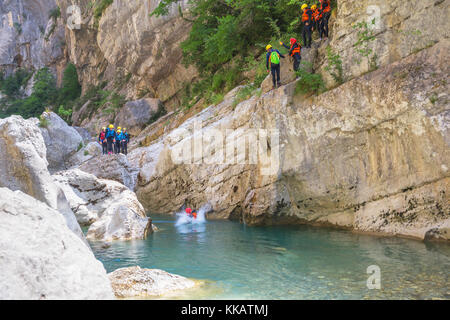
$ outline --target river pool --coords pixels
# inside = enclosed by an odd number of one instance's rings
[[[204,224],[176,226],[174,217],[152,215],[153,222],[160,229],[145,240],[122,242],[116,241],[108,248],[102,248],[102,243],[90,242],[95,254],[109,272],[118,268],[138,265],[143,268],[156,268],[191,278],[205,280],[201,288],[171,297],[185,299],[450,299],[449,275],[450,271],[450,245],[391,237],[383,237],[355,234],[349,231],[303,226],[279,227],[250,227],[231,221],[208,221]],[[381,289],[368,289],[367,280],[373,274],[366,273],[369,265],[372,271],[379,268]]]

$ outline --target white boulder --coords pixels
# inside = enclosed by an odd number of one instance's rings
[[[5,188],[0,188],[0,299],[84,299],[94,300],[103,299],[113,299],[114,297],[106,272],[103,266],[84,243],[68,229],[63,217],[55,210],[43,203],[19,191],[15,191]]]
[[[148,233],[153,231],[151,219],[146,216],[144,209],[134,193],[125,186],[115,181],[99,179],[93,175],[76,169],[60,172],[53,176],[55,180],[63,190],[76,216],[79,223],[83,225],[91,225],[88,231],[87,238],[94,240],[102,240],[106,241],[115,240],[143,239]]]
[[[19,116],[12,116],[5,119],[0,119],[0,158],[0,187],[5,187],[14,191],[19,190],[45,203],[52,208],[57,210],[65,217],[68,227],[81,238],[85,238],[68,203],[61,189],[56,185],[47,168],[48,163],[46,159],[46,147],[44,140],[40,131],[34,120],[25,120]]]
[[[152,296],[160,296],[178,291],[195,287],[197,282],[178,275],[171,274],[162,270],[156,269],[143,269],[138,266],[133,267],[123,268],[118,269],[113,272],[108,274],[116,297],[120,298],[124,298]]]

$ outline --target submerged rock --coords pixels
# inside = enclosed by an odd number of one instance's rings
[[[125,186],[115,181],[101,179],[77,169],[60,172],[53,176],[64,192],[76,216],[79,223],[83,225],[90,225],[87,235],[87,239],[108,241],[113,240],[122,240],[141,239],[153,231],[151,219],[146,216],[144,209],[137,199],[135,194]]]
[[[0,188],[0,300],[15,299],[88,299],[93,300],[114,298],[113,292],[105,270],[101,262],[95,259],[94,255],[81,239],[74,235],[68,228],[60,213],[41,202],[19,191],[14,192],[6,188]]]
[[[154,269],[143,269],[138,266],[132,267],[118,269],[108,275],[116,297],[121,298],[126,298],[152,296],[161,296],[182,290],[192,288],[196,286],[196,282],[181,276],[168,273],[162,270]]]

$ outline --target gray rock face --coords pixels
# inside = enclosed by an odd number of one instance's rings
[[[43,203],[19,191],[14,192],[6,188],[0,188],[0,258],[0,300],[19,299],[33,300],[44,299],[87,299],[91,300],[106,299],[114,299],[113,291],[105,270],[100,261],[96,260],[93,254],[83,242],[69,230],[61,214]]]
[[[449,0],[427,0],[419,1],[381,0],[375,1],[363,0],[359,1],[347,0],[339,0],[337,4],[337,17],[333,18],[331,40],[329,44],[335,53],[339,54],[343,63],[344,77],[348,79],[359,76],[369,71],[371,67],[367,58],[358,53],[358,47],[354,45],[358,40],[358,32],[365,28],[353,28],[359,22],[366,22],[370,25],[368,31],[373,33],[375,40],[368,43],[368,48],[373,51],[369,56],[377,66],[383,66],[392,63],[433,45],[438,42],[449,38],[450,22],[448,18],[449,10]],[[331,85],[335,82],[324,68],[328,65],[326,50],[326,45],[321,50],[320,54],[323,58],[317,65],[328,84]],[[429,25],[440,25],[442,28],[430,28]],[[371,24],[375,18],[375,25]]]
[[[39,69],[45,66],[51,66],[64,56],[61,44],[64,39],[64,29],[63,25],[58,23],[53,28],[54,20],[49,18],[49,12],[56,7],[56,0],[38,0],[34,1],[14,0],[15,1],[8,0],[0,2],[0,65],[10,72],[19,67]]]
[[[68,168],[74,168],[91,159],[96,157],[100,157],[102,154],[102,146],[97,142],[90,142],[68,159],[66,163]]]
[[[83,146],[83,140],[80,134],[72,127],[71,127],[63,120],[59,116],[52,112],[48,113],[44,111],[42,117],[48,120],[48,126],[44,128],[40,127],[47,149],[47,159],[49,163],[49,169],[52,171],[67,169],[67,160]]]
[[[123,185],[117,182],[109,180],[103,180],[77,169],[60,172],[53,176],[55,180],[61,187],[70,203],[71,207],[75,214],[79,223],[83,225],[91,225],[88,231],[87,237],[94,240],[122,240],[141,239],[153,231],[151,220],[147,217],[143,208],[137,199],[135,194]]]
[[[94,175],[99,178],[117,181],[123,184],[131,190],[135,190],[137,183],[137,176],[139,172],[139,167],[135,167],[128,161],[127,156],[121,154],[116,155],[107,155],[94,158],[83,163],[79,168],[81,170]]]
[[[363,231],[403,235],[422,239],[434,236],[446,238],[450,214],[448,190],[449,186],[450,140],[448,98],[448,41],[443,40],[432,47],[345,83],[316,97],[306,98],[294,94],[296,82],[242,102],[233,108],[231,99],[226,98],[220,105],[209,107],[163,136],[149,147],[136,149],[128,156],[133,164],[140,167],[137,191],[138,198],[148,211],[166,213],[175,211],[185,204],[197,207],[210,202],[216,218],[235,218],[250,224],[308,223],[339,226]],[[230,140],[229,128],[238,145],[244,144],[245,132],[247,128],[277,130],[279,134],[278,147],[269,140],[271,147],[269,163],[279,170],[266,174],[265,156],[255,164],[236,159],[246,159],[246,151],[238,150],[231,162],[219,156],[223,155],[209,139],[212,128],[217,130]],[[203,153],[193,159],[190,147],[203,138]],[[189,161],[178,161],[183,152],[190,156]],[[252,143],[248,150],[254,150],[258,147]],[[195,131],[195,123],[201,123]],[[212,151],[217,158],[208,154]]]
[[[92,141],[92,137],[93,138],[87,129],[80,127],[78,127],[74,126],[73,128],[79,133],[82,138],[84,143],[87,144]],[[98,137],[94,137],[95,140]]]
[[[116,126],[121,126],[122,128],[126,128],[129,133],[134,136],[139,134],[143,128],[147,125],[152,117],[158,113],[164,112],[164,106],[159,99],[142,99],[134,101],[127,102],[123,108],[119,112],[115,119]]]
[[[122,0],[114,1],[104,12],[98,23],[98,27],[94,27],[93,8],[91,0],[58,0],[64,21],[69,18],[65,13],[67,7],[74,4],[79,6],[83,13],[83,23],[80,30],[68,30],[66,34],[69,58],[79,67],[79,78],[85,92],[89,86],[99,84],[101,77],[111,84],[118,79],[129,79],[121,83],[121,93],[126,95],[128,100],[133,100],[145,97],[159,97],[169,111],[178,107],[177,94],[183,89],[184,83],[191,80],[198,75],[194,67],[185,68],[181,62],[182,54],[180,43],[186,39],[192,26],[190,22],[180,17],[178,10],[178,4],[185,10],[189,1],[183,0],[173,4],[167,16],[161,17],[150,16],[151,12],[157,7],[159,1]],[[95,125],[83,123],[83,127],[91,128]],[[74,121],[77,125],[82,122]],[[97,117],[89,116],[89,119]]]
[[[14,116],[4,119],[0,119],[0,155],[0,187],[5,187],[15,191],[19,190],[45,203],[65,216],[68,227],[81,238],[85,239],[74,215],[69,206],[67,200],[61,190],[54,182],[47,168],[46,151],[46,147],[40,130],[36,124],[36,119],[25,120],[19,116]]]
[[[196,282],[181,276],[168,273],[162,270],[154,269],[143,269],[138,266],[135,267],[123,268],[118,269],[113,272],[108,274],[116,297],[121,298],[144,297],[155,297],[167,295],[178,291],[192,288],[196,286]]]

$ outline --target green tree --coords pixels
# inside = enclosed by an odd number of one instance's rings
[[[32,95],[40,100],[44,104],[50,104],[54,103],[55,99],[57,98],[57,94],[56,81],[53,75],[49,69],[46,67],[41,69],[36,73],[35,78],[35,82],[33,86],[33,91]]]
[[[59,92],[59,103],[66,106],[69,102],[74,100],[80,97],[81,93],[81,85],[80,85],[76,68],[73,64],[69,63],[66,68],[63,75],[62,86]]]

